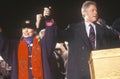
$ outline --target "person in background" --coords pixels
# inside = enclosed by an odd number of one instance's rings
[[[11,72],[11,78],[9,79],[44,79],[43,71],[42,56],[41,47],[37,38],[36,39],[35,30],[35,23],[28,19],[24,21],[23,20],[22,27],[22,31],[21,29],[22,35],[22,36],[20,40],[13,40],[5,38],[2,36],[2,32],[0,32],[0,43],[3,40],[4,40],[3,43],[4,43],[1,47],[1,44],[0,44],[1,48],[0,52],[2,57],[3,57],[8,64],[12,67]]]
[[[60,49],[59,51],[62,58],[64,62],[64,70],[65,68],[64,74],[62,71],[62,75],[63,73],[65,77],[63,78],[65,79],[66,78],[66,74],[67,72],[66,71],[67,67],[68,55],[68,51],[69,47],[68,46],[68,42],[66,41],[62,43],[56,43],[56,47],[54,48],[59,49]],[[61,50],[61,53],[60,51]]]
[[[120,18],[118,18],[113,22],[112,27],[112,28],[114,32],[117,37],[116,40],[117,38],[116,42],[117,41],[116,45],[118,45],[115,47],[120,47]]]
[[[51,13],[51,7],[44,7],[43,14],[37,14],[36,17],[36,25],[37,31],[38,33],[43,31],[43,29],[45,30],[44,33],[44,37],[40,40],[40,44],[42,49],[43,63],[44,77],[44,79],[57,79],[54,73],[52,72],[54,68],[53,69],[54,65],[53,67],[54,64],[51,64],[51,55],[55,49],[57,34],[57,26],[52,16],[51,15],[52,11]]]
[[[52,53],[50,59],[49,58],[50,62],[50,65],[53,66],[51,70],[55,77],[55,79],[65,79],[65,77],[64,73],[65,73],[64,61],[61,55],[62,55],[63,51],[62,52],[61,48],[55,48],[54,52]]]
[[[66,41],[62,43],[56,43],[56,47],[54,48],[57,48],[55,49],[60,48],[62,52],[61,56],[64,61],[64,65],[67,61],[68,57],[68,42]],[[66,69],[66,64],[65,67]]]
[[[118,18],[113,22],[112,27],[113,28],[118,32],[119,35],[120,33],[120,18]]]
[[[41,13],[37,14],[36,15],[36,28],[38,33],[41,32],[39,31],[43,29],[47,26],[52,26],[54,24],[54,20],[52,14],[52,9],[49,5],[49,7],[44,7],[42,15]]]
[[[119,23],[118,24],[119,18],[117,22],[117,19],[111,26],[107,24],[105,20],[102,18],[98,18],[97,22],[95,22],[105,28],[106,32],[105,34],[105,38],[107,41],[107,45],[106,43],[107,48],[116,48],[120,46],[119,42],[120,43],[119,39],[120,33],[118,30],[120,29],[118,29]]]

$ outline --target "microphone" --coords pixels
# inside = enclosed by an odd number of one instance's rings
[[[113,28],[112,27],[112,26],[107,25],[105,21],[106,20],[101,19],[103,18],[98,18],[97,22],[96,23],[100,25],[105,27],[110,30],[114,33],[120,36],[120,32]]]
[[[97,18],[99,19],[95,22],[98,24],[107,28],[108,29],[114,29],[112,27],[106,24],[105,20],[101,19],[103,18]]]
[[[101,19],[103,18],[98,18],[96,22],[98,24],[107,28],[107,29],[111,29],[111,27],[110,26],[106,24],[105,20]]]
[[[105,26],[106,24],[105,20],[101,19],[103,18],[98,18],[96,22],[98,24],[102,26]]]

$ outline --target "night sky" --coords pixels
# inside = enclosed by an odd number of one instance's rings
[[[80,10],[82,3],[86,0],[1,0],[0,3],[0,25],[6,33],[11,34],[9,35],[16,33],[16,35],[19,27],[20,29],[20,26],[19,26],[22,20],[26,18],[28,16],[32,16],[39,12],[40,9],[45,6],[51,5],[53,9],[53,14],[57,23],[59,27],[65,27],[67,24],[75,22],[81,20],[81,15]],[[115,19],[119,18],[120,16],[120,7],[119,0],[93,0],[97,2],[98,6],[98,8],[99,16],[106,20],[106,23],[109,25],[111,25]]]

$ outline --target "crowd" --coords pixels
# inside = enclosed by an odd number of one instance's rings
[[[81,9],[81,13],[83,18],[84,19],[77,23],[70,24],[64,29],[59,29],[55,20],[52,16],[52,7],[44,7],[43,9],[43,13],[37,14],[36,13],[35,21],[34,19],[29,17],[24,20],[21,24],[21,32],[22,34],[20,40],[7,38],[1,31],[5,29],[0,28],[0,53],[3,58],[7,64],[9,64],[11,68],[10,73],[9,72],[10,78],[8,79],[91,79],[90,75],[90,71],[88,61],[92,50],[97,50],[113,48],[119,48],[120,46],[120,19],[116,20],[111,27],[104,23],[106,22],[101,21],[98,15],[97,6],[97,4],[93,1],[85,1],[82,6]]]

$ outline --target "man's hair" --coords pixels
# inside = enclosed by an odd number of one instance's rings
[[[87,9],[88,9],[90,5],[94,5],[97,6],[96,2],[92,1],[86,1],[82,4],[81,11],[82,16],[84,19],[84,13],[86,10]]]

